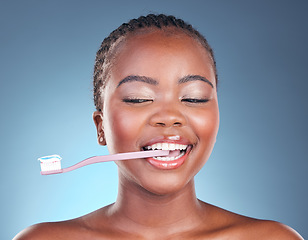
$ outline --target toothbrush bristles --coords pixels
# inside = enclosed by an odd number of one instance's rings
[[[44,172],[57,170],[61,170],[61,162],[59,161],[55,161],[51,162],[41,162],[41,171]]]
[[[46,173],[57,172],[61,172],[61,160],[62,158],[58,155],[52,155],[48,156],[42,157],[38,159],[40,161],[41,171],[42,174]]]

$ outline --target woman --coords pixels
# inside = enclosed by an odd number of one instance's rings
[[[16,239],[223,239],[302,239],[294,230],[277,222],[254,219],[227,211],[201,201],[195,196],[194,177],[208,159],[215,143],[219,124],[216,65],[212,50],[203,36],[185,22],[172,16],[158,15],[150,15],[131,20],[131,22],[122,25],[105,39],[97,53],[94,74],[94,99],[97,111],[94,112],[93,117],[97,130],[98,141],[100,145],[107,145],[110,154],[153,149],[169,149],[171,154],[167,157],[117,161],[119,177],[119,190],[116,202],[84,216],[63,222],[38,224],[27,229],[18,235]]]

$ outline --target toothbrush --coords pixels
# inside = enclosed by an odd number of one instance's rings
[[[168,150],[150,150],[152,151],[147,151],[131,152],[114,154],[110,155],[100,156],[96,156],[88,158],[72,166],[65,168],[61,169],[61,162],[60,162],[62,158],[58,155],[53,155],[42,157],[38,159],[40,161],[41,169],[41,174],[44,175],[63,173],[71,171],[87,165],[102,162],[122,160],[153,157],[162,156],[166,156],[170,153],[169,152]]]

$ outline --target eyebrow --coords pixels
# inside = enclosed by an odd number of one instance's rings
[[[180,84],[185,83],[191,81],[199,81],[197,80],[202,81],[207,83],[213,88],[214,88],[213,84],[207,79],[205,77],[198,75],[188,75],[182,78],[177,82]]]
[[[158,81],[152,78],[143,76],[133,75],[129,75],[131,76],[128,76],[123,79],[118,83],[117,88],[124,83],[136,81],[139,82],[149,83],[147,84],[156,85],[154,86],[158,85]]]
[[[158,85],[158,81],[152,78],[144,76],[133,75],[129,75],[123,79],[118,83],[117,88],[124,83],[137,81],[138,82],[142,82],[147,83],[154,86]],[[181,78],[179,79],[178,84],[182,84],[191,81],[202,81],[207,83],[213,88],[214,88],[213,84],[207,79],[205,77],[198,75],[188,75]]]

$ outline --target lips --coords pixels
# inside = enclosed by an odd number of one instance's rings
[[[164,140],[166,141],[156,142],[142,147],[142,150],[146,151],[149,150],[169,150],[170,152],[168,156],[162,157],[155,157],[149,158],[147,159],[150,164],[157,168],[162,169],[174,169],[180,167],[184,162],[186,158],[192,147],[193,146],[186,141],[180,140],[182,141],[172,141]]]

